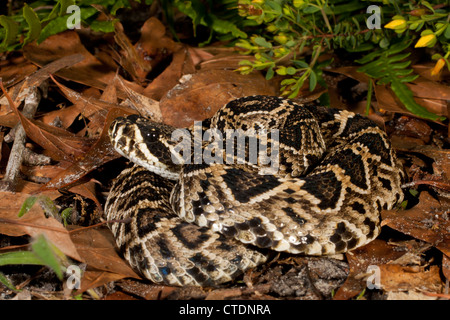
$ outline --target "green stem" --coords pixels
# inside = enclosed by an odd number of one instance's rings
[[[366,106],[365,115],[368,116],[369,114],[371,103],[372,94],[373,90],[373,80],[371,79],[369,79],[369,84],[367,96],[367,102]]]

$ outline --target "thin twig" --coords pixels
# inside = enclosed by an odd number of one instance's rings
[[[15,191],[18,176],[20,171],[20,167],[23,161],[25,145],[26,135],[25,131],[20,121],[15,128],[15,137],[10,156],[8,162],[5,175],[1,186],[0,187],[2,190],[11,191]],[[41,98],[40,90],[34,86],[26,98],[25,98],[23,111],[22,112],[25,117],[31,119],[35,114]]]

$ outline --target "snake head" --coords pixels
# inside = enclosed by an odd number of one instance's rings
[[[176,128],[161,123],[157,123],[137,115],[131,115],[125,118],[121,117],[117,118],[112,122],[108,131],[111,143],[118,153],[135,163],[163,177],[174,180],[179,178],[182,163],[173,157],[173,143],[171,140],[172,133]]]

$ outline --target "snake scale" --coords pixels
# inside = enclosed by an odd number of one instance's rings
[[[246,270],[264,263],[270,250],[318,256],[345,252],[363,245],[376,238],[380,231],[379,218],[381,209],[391,209],[404,198],[401,188],[404,178],[401,162],[397,158],[384,131],[366,117],[347,111],[305,104],[299,104],[284,98],[268,96],[249,96],[230,101],[203,123],[202,135],[209,127],[224,133],[230,129],[253,132],[259,142],[263,137],[256,132],[278,132],[277,136],[269,134],[265,143],[266,151],[278,151],[277,171],[269,174],[260,172],[267,163],[249,161],[249,142],[244,147],[244,161],[237,161],[238,147],[231,154],[233,161],[210,163],[191,161],[194,151],[193,147],[183,156],[184,162],[172,160],[177,141],[171,139],[175,128],[134,115],[114,120],[109,131],[111,143],[118,152],[133,162],[134,166],[126,169],[115,179],[107,200],[105,210],[107,219],[117,221],[109,224],[118,246],[131,266],[146,278],[156,283],[181,286],[212,286],[232,280]],[[212,154],[224,159],[226,155],[212,137],[201,145],[202,150],[215,150]],[[192,127],[186,132],[194,133]]]

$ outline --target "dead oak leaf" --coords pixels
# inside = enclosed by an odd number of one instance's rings
[[[349,275],[343,285],[339,288],[334,297],[335,300],[346,300],[354,297],[366,288],[366,283],[365,276],[368,272],[368,267],[372,265],[377,265],[386,264],[399,258],[405,253],[397,250],[394,246],[388,244],[384,241],[377,239],[364,246],[351,251],[346,254],[347,260],[349,264],[350,271]]]
[[[75,246],[70,237],[69,233],[62,224],[52,217],[46,218],[41,208],[36,203],[23,217],[18,217],[19,210],[24,202],[31,194],[19,193],[13,194],[9,192],[0,192],[0,233],[10,236],[21,236],[26,234],[35,237],[41,234],[45,234],[49,240],[61,250],[66,255],[79,261],[83,261],[79,255]]]
[[[120,156],[111,145],[109,140],[108,131],[110,124],[115,118],[132,114],[129,109],[117,107],[108,111],[101,135],[88,151],[78,158],[71,162],[72,163],[69,167],[58,174],[50,181],[41,187],[39,191],[51,190],[65,188],[71,188],[75,186],[79,180],[93,170],[107,162],[120,157]]]
[[[450,222],[445,217],[449,209],[444,207],[439,201],[435,199],[427,192],[422,192],[419,197],[419,203],[410,209],[401,211],[393,210],[382,211],[382,225],[386,225],[398,231],[429,243],[436,247],[449,257],[450,255]]]
[[[269,84],[260,73],[254,73],[247,75],[242,75],[229,70],[208,70],[184,76],[160,101],[160,107],[164,123],[177,127],[187,127],[198,121],[211,117],[216,111],[226,103],[235,98],[251,95],[275,95],[275,88]]]

